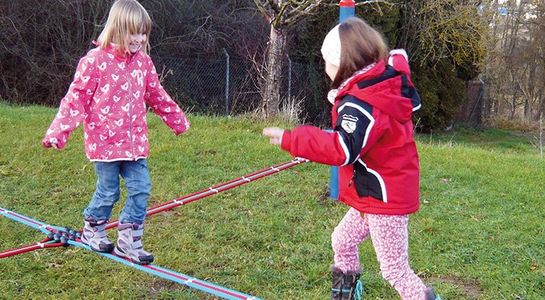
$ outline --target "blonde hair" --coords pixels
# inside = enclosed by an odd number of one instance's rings
[[[351,17],[339,25],[339,33],[341,44],[341,53],[339,69],[332,83],[332,88],[337,88],[344,81],[353,75],[357,71],[375,62],[385,59],[388,55],[388,47],[381,33],[373,28],[364,21],[356,17]]]
[[[140,3],[135,0],[116,0],[111,8],[104,28],[98,38],[97,42],[101,48],[108,48],[112,43],[117,45],[117,51],[119,55],[124,55],[128,48],[130,35],[142,33],[146,34],[146,41],[143,46],[143,50],[145,53],[149,53],[149,37],[151,30],[152,22],[150,17],[145,9]]]

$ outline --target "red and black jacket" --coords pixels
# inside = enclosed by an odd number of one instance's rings
[[[332,120],[334,131],[330,132],[311,126],[300,126],[291,131],[286,130],[283,135],[281,147],[295,156],[304,158],[323,164],[339,166],[339,200],[363,213],[394,215],[403,215],[415,212],[419,207],[419,166],[417,150],[413,134],[412,112],[420,108],[420,98],[410,79],[410,70],[406,58],[398,52],[385,61],[377,62],[374,66],[355,75],[342,85],[337,94],[332,110]]]

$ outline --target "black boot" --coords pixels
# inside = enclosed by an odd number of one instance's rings
[[[441,300],[440,296],[436,294],[433,288],[429,287],[428,287],[425,294],[426,296],[425,300]]]
[[[331,300],[360,300],[362,296],[363,290],[362,284],[359,280],[360,274],[355,272],[343,273],[335,268],[333,268],[332,273],[332,293]]]

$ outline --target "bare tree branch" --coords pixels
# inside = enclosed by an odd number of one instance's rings
[[[257,9],[267,21],[267,22],[271,23],[272,19],[272,15],[263,7],[262,3],[258,0],[253,0],[254,3]]]
[[[279,2],[276,2],[279,0],[268,0],[268,3],[271,8],[275,13],[279,14],[280,12],[281,6],[280,8]]]

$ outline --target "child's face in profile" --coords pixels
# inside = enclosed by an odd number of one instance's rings
[[[131,34],[129,37],[129,43],[128,50],[133,54],[139,51],[145,43],[148,36],[144,33],[139,33],[137,34]]]
[[[324,57],[325,65],[325,71],[326,73],[332,81],[334,80],[338,71],[339,67],[332,64],[327,60]]]

